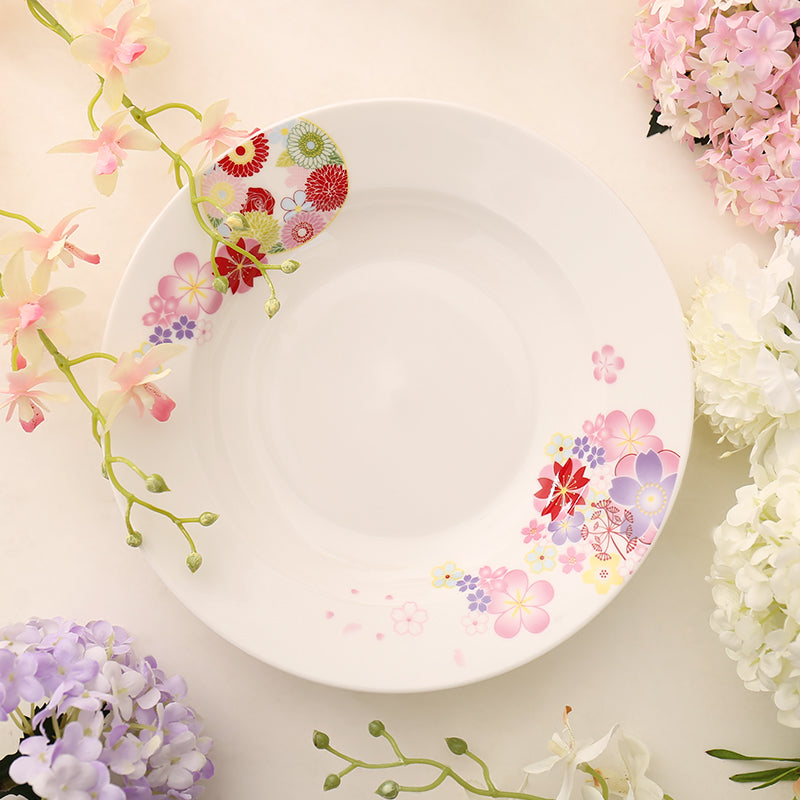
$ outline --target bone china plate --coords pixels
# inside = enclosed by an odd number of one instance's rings
[[[201,183],[215,225],[238,213],[247,221],[242,245],[276,265],[292,257],[302,264],[294,275],[273,272],[282,309],[272,320],[263,312],[268,286],[221,247],[219,261],[235,291],[221,296],[211,288],[210,244],[194,220],[185,190],[159,216],[131,259],[110,316],[105,345],[112,352],[141,351],[168,340],[186,345],[158,387],[177,403],[165,424],[127,408],[114,424],[115,450],[164,475],[172,491],[161,498],[179,515],[211,510],[221,515],[213,527],[192,529],[205,563],[195,575],[185,568],[185,543],[172,526],[151,515],[138,518],[147,558],[165,583],[194,614],[235,645],[271,665],[317,682],[364,691],[404,692],[440,689],[481,680],[529,662],[575,633],[615,597],[651,550],[674,501],[690,442],[693,385],[681,311],[667,274],[642,229],[608,188],[574,160],[538,136],[480,112],[429,101],[379,100],[325,107],[264,129],[208,169]]]

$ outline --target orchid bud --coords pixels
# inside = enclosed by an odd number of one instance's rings
[[[211,512],[207,511],[200,514],[198,521],[201,526],[207,527],[213,524],[219,518],[218,514]]]
[[[383,723],[379,720],[374,720],[368,724],[368,729],[369,733],[374,737],[378,737],[382,735],[385,731],[385,727]]]
[[[154,473],[146,477],[145,482],[145,486],[147,490],[153,493],[160,493],[170,491],[162,476],[156,473]]]
[[[186,563],[190,571],[194,573],[199,569],[202,563],[202,557],[198,552],[193,552],[188,555],[186,559]]]
[[[224,222],[228,232],[226,235],[241,235],[250,229],[250,225],[242,213],[237,212],[229,215]]]
[[[400,789],[399,785],[394,780],[386,780],[377,789],[375,793],[386,800],[392,800],[398,796]]]
[[[139,547],[142,543],[143,539],[141,533],[132,529],[128,534],[126,541],[127,544],[132,547]]]
[[[213,288],[220,294],[224,294],[228,291],[229,285],[228,279],[225,276],[219,275],[214,278],[213,284]]]
[[[280,270],[286,274],[291,274],[295,272],[300,266],[300,262],[294,259],[288,259],[283,261],[280,265]]]
[[[328,791],[336,788],[340,785],[341,781],[339,775],[331,773],[327,776],[324,782],[323,787],[324,791]]]
[[[108,470],[105,461],[101,463],[101,474],[104,479],[108,480],[109,478]]]
[[[269,317],[269,318],[273,318],[277,314],[280,309],[280,303],[276,297],[270,297],[268,301],[265,304],[265,310]]]
[[[312,740],[314,745],[316,749],[325,749],[329,746],[330,742],[329,736],[323,732],[315,730],[313,736]]]
[[[456,755],[462,755],[467,752],[468,748],[467,743],[463,739],[455,737],[450,737],[445,740],[449,751]]]

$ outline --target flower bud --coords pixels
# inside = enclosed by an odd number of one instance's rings
[[[142,535],[138,531],[132,530],[128,533],[126,541],[127,544],[132,547],[139,547],[142,543]]]
[[[450,737],[445,740],[449,751],[456,755],[462,755],[467,752],[468,748],[467,743],[463,739],[455,737]]]
[[[339,775],[331,773],[327,776],[324,782],[323,787],[324,791],[328,791],[336,788],[340,785],[341,781]]]
[[[228,279],[225,276],[219,275],[214,278],[213,284],[213,288],[220,294],[224,294],[228,291],[229,285]]]
[[[282,262],[280,266],[281,270],[286,274],[291,274],[295,272],[300,266],[300,262],[294,259],[287,259]]]
[[[147,490],[153,493],[160,493],[170,491],[162,476],[156,473],[154,473],[146,477],[145,482],[145,486]]]
[[[198,552],[193,552],[188,555],[186,559],[186,563],[191,572],[194,573],[199,569],[202,563],[202,557]]]
[[[280,303],[277,298],[273,296],[265,303],[265,310],[269,317],[269,318],[273,318],[278,312],[280,308]]]
[[[315,730],[313,736],[312,740],[314,745],[317,749],[325,749],[329,746],[330,742],[329,736],[323,732]]]
[[[241,235],[250,229],[250,226],[247,220],[242,213],[236,212],[229,215],[224,221],[228,233],[225,235]]]
[[[394,780],[386,780],[377,789],[375,793],[386,800],[392,800],[398,796],[400,789],[399,785]]]
[[[107,466],[105,462],[101,462],[101,474],[104,479],[108,480],[109,476]]]
[[[379,720],[374,720],[368,724],[368,729],[369,733],[374,737],[378,737],[382,735],[385,731],[385,727],[383,723]]]
[[[220,516],[212,512],[207,511],[200,514],[198,521],[201,526],[207,527],[215,523]]]

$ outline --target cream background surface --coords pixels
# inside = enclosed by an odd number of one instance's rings
[[[655,551],[616,601],[587,627],[551,653],[508,674],[464,688],[410,696],[350,692],[316,685],[268,667],[231,647],[182,607],[138,554],[125,546],[124,525],[99,468],[84,409],[71,401],[28,436],[14,423],[0,427],[0,495],[3,579],[0,585],[0,625],[35,615],[112,620],[136,634],[138,652],[155,654],[164,669],[187,677],[191,700],[205,717],[218,773],[204,795],[211,800],[239,797],[321,798],[323,777],[339,765],[310,745],[313,728],[328,731],[335,745],[356,755],[383,757],[365,725],[379,717],[412,753],[446,757],[443,736],[461,736],[493,766],[497,783],[516,789],[521,766],[541,758],[565,704],[573,706],[577,734],[597,738],[618,720],[653,752],[651,773],[676,800],[751,797],[748,789],[726,781],[732,769],[703,755],[710,746],[781,755],[800,755],[800,735],[777,724],[770,696],[746,692],[707,622],[712,605],[707,581],[714,529],[748,475],[743,453],[724,460],[705,423],[699,420],[680,496]],[[162,64],[132,73],[128,89],[141,106],[181,99],[203,108],[223,96],[248,126],[264,125],[324,105],[351,99],[392,96],[430,98],[454,102],[498,115],[550,139],[600,176],[633,212],[655,244],[684,306],[713,254],[743,240],[767,256],[772,238],[738,227],[731,217],[720,217],[689,152],[664,136],[645,138],[651,105],[645,92],[625,77],[634,62],[629,42],[636,1],[545,3],[538,0],[337,0],[234,0],[226,4],[170,0],[152,6],[158,32],[173,48]],[[96,85],[87,69],[72,60],[60,40],[34,23],[21,3],[4,0],[0,44],[2,125],[0,129],[1,204],[50,225],[73,208],[94,207],[82,217],[79,243],[103,255],[103,267],[58,274],[87,290],[88,298],[72,315],[74,350],[97,349],[117,284],[137,242],[174,191],[162,159],[150,153],[133,153],[110,200],[97,195],[91,183],[89,157],[46,154],[55,143],[87,136],[85,106]],[[336,795],[346,800],[368,796],[380,778],[346,778]],[[178,121],[166,123],[172,141],[181,142],[192,133]],[[764,800],[791,796],[785,785],[760,792]],[[455,799],[461,791],[451,786],[437,794]]]

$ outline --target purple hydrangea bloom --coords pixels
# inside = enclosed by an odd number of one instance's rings
[[[154,797],[196,798],[202,790],[200,782],[213,776],[213,765],[207,755],[213,742],[202,734],[203,724],[193,709],[184,702],[186,683],[180,676],[166,676],[152,656],[137,658],[127,631],[102,620],[83,626],[65,619],[32,619],[28,623],[0,628],[0,721],[14,711],[14,720],[27,726],[16,757],[10,764],[8,776],[19,785],[28,784],[36,794],[54,800],[83,797],[99,800],[136,800]]]

